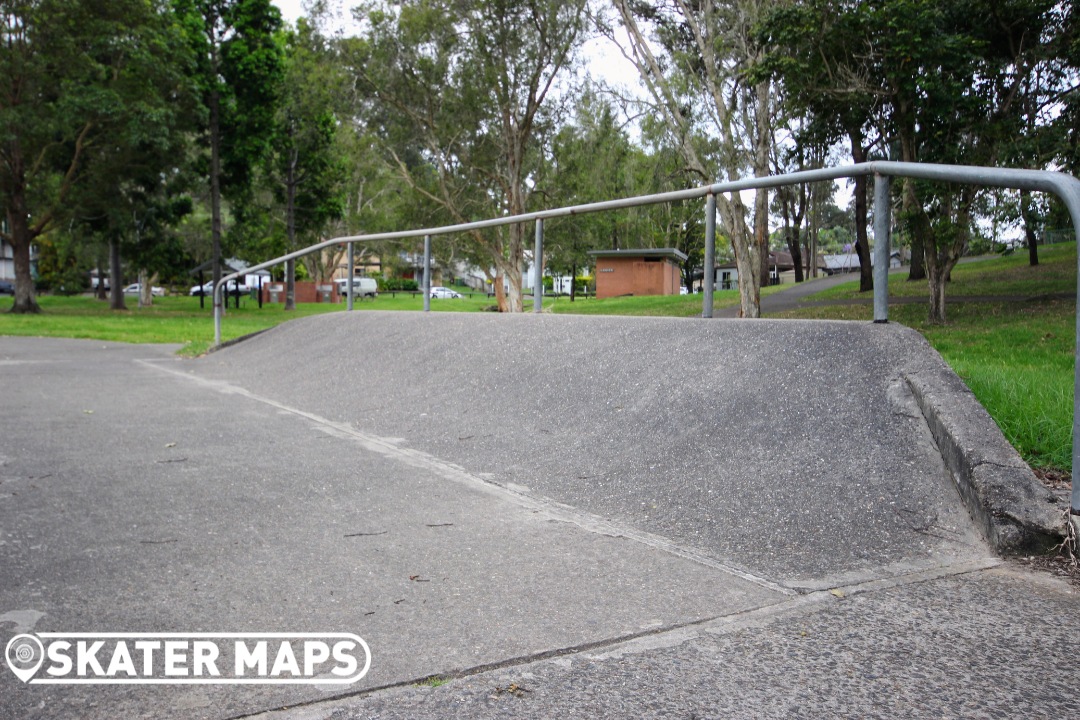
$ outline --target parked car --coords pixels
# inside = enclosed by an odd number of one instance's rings
[[[431,288],[430,298],[449,298],[451,299],[464,297],[459,293],[446,287],[436,286]]]
[[[14,296],[15,291],[14,284],[9,281],[0,280],[0,295],[6,294]]]
[[[123,288],[123,293],[126,294],[137,295],[141,292],[141,287],[139,283],[134,283]],[[151,294],[154,296],[165,296],[165,291],[163,288],[155,286],[151,286]]]
[[[374,298],[378,296],[377,285],[375,278],[361,277],[354,277],[352,283],[354,298],[360,298],[369,297]],[[347,293],[349,282],[348,278],[339,278],[334,281],[340,296],[344,297]]]
[[[212,294],[213,286],[213,280],[202,285],[197,285],[190,288],[189,295],[196,296],[203,294],[208,297]],[[226,286],[226,292],[231,294],[238,291],[242,294],[249,292],[250,287],[242,283],[238,286],[235,280],[229,280]]]

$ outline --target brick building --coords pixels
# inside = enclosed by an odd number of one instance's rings
[[[596,268],[595,272],[596,294],[598,298],[632,295],[666,295],[679,294],[681,282],[680,264],[688,258],[685,254],[675,248],[658,248],[654,249],[637,249],[590,251],[589,255],[595,259]]]

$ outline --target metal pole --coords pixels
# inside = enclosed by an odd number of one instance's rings
[[[424,304],[424,312],[430,312],[431,288],[431,235],[424,235],[424,257],[423,280]]]
[[[891,254],[890,241],[890,208],[889,197],[890,181],[887,176],[875,175],[874,180],[874,299],[874,323],[888,323],[888,286],[889,264]]]
[[[1077,470],[1080,466],[1080,410],[1080,362],[1075,362],[1074,367],[1074,411],[1072,457],[1073,477],[1071,495],[1070,517],[1075,538],[1080,538],[1080,483],[1076,478]],[[1065,202],[1070,214],[1078,247],[1080,247],[1080,184],[1072,184],[1068,191],[1064,190],[1058,194]],[[1080,312],[1077,312],[1075,321],[1076,329],[1076,340],[1075,357],[1080,358]],[[1080,257],[1078,257],[1078,268],[1077,307],[1080,308]],[[1074,544],[1074,554],[1077,549]]]
[[[351,242],[347,244],[348,250],[347,272],[348,276],[347,291],[347,311],[352,311],[354,307],[354,246]]]
[[[220,345],[221,341],[221,323],[222,319],[221,292],[222,282],[212,288],[212,294],[214,317],[214,326],[215,346]]]
[[[533,278],[534,286],[534,300],[533,313],[540,313],[542,310],[543,288],[542,276],[543,272],[543,218],[537,218],[535,226],[535,237]]]
[[[713,297],[715,281],[715,235],[716,213],[716,199],[714,194],[709,193],[706,200],[705,241],[703,279],[703,303],[702,318],[713,318]]]

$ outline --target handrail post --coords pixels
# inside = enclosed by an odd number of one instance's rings
[[[1080,420],[1080,362],[1074,362],[1074,415],[1072,441],[1072,485],[1069,518],[1073,527],[1073,538],[1080,538],[1080,483],[1076,479],[1078,468],[1080,468]],[[1070,188],[1059,193],[1069,211],[1078,247],[1080,247],[1080,185],[1072,183]],[[1075,357],[1080,359],[1080,311],[1077,311],[1075,320],[1076,338]],[[1078,257],[1077,297],[1080,302],[1080,257]],[[1078,550],[1074,544],[1074,553]],[[1080,308],[1079,301],[1076,308]]]
[[[221,297],[220,293],[221,283],[217,285],[213,286],[212,293],[214,317],[214,328],[215,338],[214,345],[217,346],[221,344],[221,324],[222,318]]]
[[[544,223],[543,218],[537,218],[535,224],[535,236],[533,278],[534,286],[533,290],[534,300],[533,313],[539,313],[542,311],[543,287],[542,277],[543,273],[543,227]]]
[[[424,265],[423,272],[424,312],[429,312],[431,304],[431,235],[429,234],[424,236]]]
[[[348,258],[347,271],[348,276],[347,291],[347,311],[352,311],[354,307],[354,255],[353,251],[354,245],[350,241],[347,245]]]
[[[888,176],[874,174],[874,270],[873,274],[874,286],[874,323],[888,323],[888,287],[889,265],[891,255],[890,238],[890,181]]]
[[[703,301],[702,318],[713,318],[713,297],[715,282],[715,235],[716,213],[716,195],[710,192],[706,197],[704,262],[703,275]]]

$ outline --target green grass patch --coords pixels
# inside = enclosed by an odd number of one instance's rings
[[[579,297],[572,303],[569,297],[544,298],[544,310],[559,314],[624,315],[649,316],[699,317],[702,313],[702,294],[689,294],[683,295],[649,296],[630,296],[598,299],[594,297],[585,298]],[[714,309],[738,304],[738,291],[716,291],[714,295]]]
[[[439,676],[433,676],[414,684],[414,687],[428,687],[435,688],[440,687],[450,682],[450,678]]]
[[[14,315],[8,312],[13,301],[6,297],[0,300],[0,335],[79,338],[136,343],[163,343],[184,345],[180,353],[188,357],[204,353],[212,344],[214,332],[211,304],[208,298],[205,308],[199,308],[199,298],[183,296],[155,298],[152,307],[138,309],[135,297],[128,299],[128,311],[111,311],[107,302],[84,296],[72,297],[42,296],[37,299],[44,312],[34,315]],[[345,309],[346,304],[300,303],[295,311],[285,313],[281,304],[266,304],[260,309],[256,301],[244,296],[239,309],[229,306],[222,323],[222,340],[228,340],[272,327],[286,320]],[[387,295],[354,303],[356,309],[407,310],[423,310],[423,296],[399,292],[395,298]],[[483,296],[473,298],[432,300],[431,305],[433,311],[480,311],[495,302]]]
[[[1028,297],[1057,293],[1076,293],[1077,254],[1075,242],[1039,247],[1039,266],[1029,266],[1026,250],[1019,250],[1007,256],[991,256],[960,263],[953,269],[951,282],[946,286],[946,297],[998,295]],[[889,297],[928,297],[928,286],[925,280],[907,281],[907,269],[890,272]],[[845,299],[870,297],[870,293],[859,293],[857,276],[852,282],[841,284],[811,296],[808,300]]]
[[[701,317],[704,297],[700,294],[653,296],[629,296],[599,299],[592,297],[585,298],[579,297],[572,303],[568,296],[544,299],[544,310],[558,314],[578,314],[689,317]],[[714,291],[713,302],[714,309],[720,309],[739,305],[739,295],[737,290]],[[762,288],[762,296],[779,292],[792,286],[779,285]],[[526,304],[531,307],[531,302]]]

